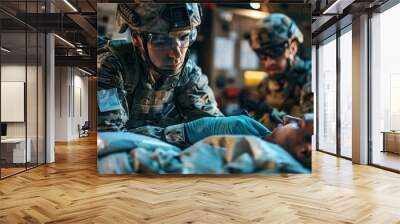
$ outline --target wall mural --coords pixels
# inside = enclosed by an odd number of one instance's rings
[[[311,173],[311,138],[313,134],[313,93],[311,87],[311,19],[310,5],[305,4],[223,4],[209,3],[205,4],[191,3],[165,4],[156,3],[106,4],[98,3],[98,78],[97,100],[98,112],[97,120],[98,138],[97,170],[101,174],[246,174]],[[243,61],[251,58],[253,62]]]

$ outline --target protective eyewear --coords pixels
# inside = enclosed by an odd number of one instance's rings
[[[288,42],[286,42],[284,43],[273,47],[265,48],[261,48],[256,50],[256,52],[258,56],[261,60],[264,60],[268,58],[269,57],[273,59],[279,58],[280,57],[284,54],[286,50],[289,46]]]
[[[189,32],[181,32],[183,31],[173,33],[165,34],[151,33],[147,33],[146,32],[145,37],[150,48],[157,49],[169,49],[177,47],[182,48],[187,48],[192,44],[193,44],[196,39],[197,35],[197,29],[194,29]]]

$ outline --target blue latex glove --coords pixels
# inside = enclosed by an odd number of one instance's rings
[[[283,123],[283,118],[286,114],[286,113],[282,111],[278,111],[278,110],[274,108],[270,114],[269,115],[271,120],[275,122],[282,123]]]
[[[217,135],[252,135],[260,137],[268,135],[271,133],[270,130],[255,120],[249,117],[244,115],[239,116],[221,117],[207,117],[192,121],[184,124],[185,136],[191,144],[210,136]]]

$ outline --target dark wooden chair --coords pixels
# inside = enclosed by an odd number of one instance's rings
[[[85,121],[85,122],[81,127],[78,123],[78,128],[79,138],[84,137],[90,136],[89,135],[90,125],[89,121]]]

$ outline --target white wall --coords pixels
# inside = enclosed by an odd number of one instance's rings
[[[26,108],[24,105],[21,113],[26,113],[27,117],[26,121],[20,122],[7,122],[7,138],[24,138],[25,134],[29,140],[32,153],[33,162],[37,162],[35,158],[39,158],[39,163],[44,163],[44,150],[45,145],[44,138],[45,131],[44,130],[45,121],[43,112],[44,108],[44,92],[43,85],[44,87],[42,68],[41,66],[37,67],[31,65],[25,66],[25,64],[3,64],[1,67],[1,75],[2,73],[1,82],[24,82],[26,85]],[[11,108],[1,108],[2,111],[9,110]],[[24,90],[20,93],[24,95]],[[36,153],[40,153],[38,157]],[[2,96],[3,98],[8,96]]]
[[[316,150],[316,122],[317,124],[316,118],[317,110],[316,106],[317,98],[316,84],[317,68],[317,64],[316,60],[317,58],[316,56],[317,50],[315,45],[312,45],[312,89],[314,96],[314,104],[313,111],[314,115],[313,130],[314,130],[312,138],[312,149],[315,150]]]
[[[69,78],[68,73],[69,69],[66,67],[56,67],[55,70],[55,141],[68,141],[68,115],[69,117],[68,110],[68,99],[69,101],[68,90]]]
[[[368,32],[368,15],[362,15],[359,17],[353,18],[352,27],[352,105],[352,162],[360,164],[368,164],[368,40],[367,36]]]
[[[50,33],[46,35],[46,75],[45,79],[46,85],[46,143],[46,163],[55,162],[55,88],[55,40],[53,34]],[[49,3],[51,2],[47,0],[46,5],[49,9],[50,7],[50,11],[54,11],[54,7]]]
[[[4,65],[2,65],[1,68],[2,81],[20,81],[25,82],[25,63],[24,65],[12,64]],[[30,69],[29,67],[28,65],[28,69]]]
[[[6,64],[1,66],[1,81],[7,82],[8,81],[13,82],[17,81],[18,82],[26,82],[25,78],[27,70],[28,74],[29,87],[35,86],[33,88],[27,88],[27,106],[30,108],[27,108],[27,119],[29,123],[28,126],[28,137],[30,137],[29,134],[32,133],[29,128],[32,128],[32,130],[36,130],[36,121],[37,117],[36,113],[32,113],[32,111],[36,112],[37,99],[36,98],[36,80],[32,80],[30,77],[31,73],[36,75],[36,66],[29,66],[25,67],[25,65],[13,64]],[[7,122],[7,137],[25,137],[25,127],[26,122]],[[1,108],[1,110],[7,110],[7,108]],[[36,131],[35,136],[36,138]]]
[[[11,64],[9,65],[2,65],[1,68],[1,80],[4,81],[18,81],[25,82],[25,79],[26,69],[25,65]],[[25,137],[25,123],[23,122],[10,122],[12,123],[7,123],[7,137]],[[5,110],[8,108],[1,108],[1,110]]]
[[[55,125],[56,123],[55,141],[70,141],[79,138],[78,128],[78,124],[83,125],[85,121],[88,121],[88,78],[83,76],[84,74],[77,69],[72,67],[56,67],[56,75],[55,108]],[[81,107],[81,114],[80,111],[80,105]]]

